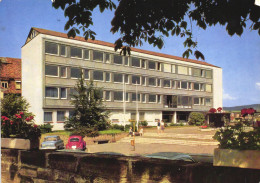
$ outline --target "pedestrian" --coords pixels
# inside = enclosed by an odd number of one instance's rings
[[[130,134],[131,138],[133,136],[133,132],[132,127],[129,128],[129,132],[128,137]]]
[[[143,136],[143,127],[141,127],[139,131],[140,136]]]
[[[161,126],[159,119],[157,122],[157,133],[159,134],[161,132],[161,128],[160,124]]]
[[[160,129],[161,127],[161,131],[163,134],[165,127],[164,122],[165,121],[161,120]]]

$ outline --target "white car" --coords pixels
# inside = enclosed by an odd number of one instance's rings
[[[46,136],[44,139],[44,140],[41,145],[40,149],[64,149],[64,144],[63,140],[61,140],[59,136],[55,135],[51,136]]]

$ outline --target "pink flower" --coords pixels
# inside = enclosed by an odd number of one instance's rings
[[[15,114],[15,117],[20,119],[21,117],[21,115],[17,114]]]
[[[2,121],[6,121],[10,119],[9,118],[5,116],[0,117],[4,120]]]
[[[20,115],[23,115],[25,113],[21,112],[20,111]]]
[[[11,120],[10,122],[12,126],[14,122]]]
[[[211,113],[215,113],[217,110],[214,108],[212,108],[208,111]]]
[[[5,123],[1,123],[4,125],[5,125]]]
[[[221,112],[222,111],[222,107],[220,107],[216,109],[218,110],[216,111]]]
[[[28,121],[32,120],[28,117],[24,120]]]
[[[34,117],[33,116],[29,116],[30,120],[34,119]]]
[[[35,128],[39,127],[35,124],[34,127]]]

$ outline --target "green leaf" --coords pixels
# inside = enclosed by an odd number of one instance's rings
[[[182,26],[185,30],[187,27],[187,22],[186,21],[182,21],[180,25],[181,28]]]
[[[205,59],[204,55],[199,51],[197,49],[194,53],[194,54],[196,58],[197,59],[201,58],[202,60],[206,60]]]

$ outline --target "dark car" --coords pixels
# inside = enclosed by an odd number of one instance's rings
[[[66,146],[66,149],[78,150],[82,150],[85,151],[86,149],[86,142],[84,141],[82,136],[77,135],[73,135],[69,137],[68,142]]]

